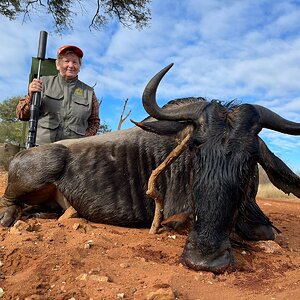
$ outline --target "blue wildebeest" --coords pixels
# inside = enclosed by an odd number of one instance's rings
[[[172,65],[169,65],[150,80],[143,93],[143,106],[150,116],[138,125],[143,129],[138,127],[77,140],[68,140],[25,150],[16,155],[9,165],[8,183],[5,193],[1,200],[2,209],[0,216],[2,225],[11,226],[19,216],[24,204],[30,205],[48,202],[55,199],[58,190],[79,213],[83,217],[91,221],[129,227],[145,227],[151,224],[154,212],[154,202],[145,193],[151,172],[170,152],[177,145],[176,138],[180,139],[188,133],[192,135],[188,147],[166,171],[158,179],[157,187],[164,200],[164,218],[184,212],[192,216],[193,221],[181,259],[182,263],[195,270],[207,270],[217,273],[224,272],[232,262],[231,246],[229,236],[233,229],[244,238],[255,240],[264,239],[274,239],[272,224],[257,205],[255,200],[258,184],[258,162],[264,168],[273,184],[284,191],[300,197],[300,179],[278,158],[269,149],[258,135],[262,128],[267,128],[287,134],[300,135],[300,124],[286,120],[262,106],[245,104],[238,105],[224,104],[218,101],[207,101],[202,98],[185,98],[172,101],[161,109],[156,102],[156,92],[159,82]]]

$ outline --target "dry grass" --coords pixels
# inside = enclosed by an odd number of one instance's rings
[[[273,184],[269,183],[264,183],[266,184],[260,184],[258,190],[257,196],[263,198],[277,198],[294,199],[298,199],[297,197],[292,194],[288,195],[283,192],[275,187]]]
[[[288,195],[274,186],[270,181],[264,170],[260,167],[259,170],[259,186],[257,196],[263,198],[277,198],[294,199],[298,199],[297,197],[292,194]]]

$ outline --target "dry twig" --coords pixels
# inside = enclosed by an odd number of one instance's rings
[[[162,216],[163,208],[163,201],[162,197],[156,188],[157,179],[159,175],[169,167],[179,156],[186,148],[191,137],[190,132],[170,153],[162,163],[155,169],[152,172],[148,182],[148,189],[145,193],[155,200],[155,211],[153,221],[149,233],[151,234],[155,234],[157,233],[161,223],[163,215]]]
[[[130,109],[129,111],[125,117],[123,117],[124,115],[125,110],[127,105],[128,99],[129,98],[127,98],[124,103],[122,112],[120,118],[120,119],[117,130],[120,130],[123,123],[128,117],[130,115],[131,111]]]

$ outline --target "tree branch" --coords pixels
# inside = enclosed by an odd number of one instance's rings
[[[130,115],[131,111],[130,109],[129,111],[125,117],[123,118],[124,113],[127,105],[128,99],[129,98],[127,98],[124,103],[122,112],[120,118],[120,119],[117,130],[120,130],[123,123],[128,117]]]
[[[97,0],[97,6],[96,13],[95,13],[89,26],[89,29],[92,29],[90,28],[95,26],[94,25],[96,19],[99,14],[100,10],[100,0]]]
[[[23,22],[25,22],[27,18],[30,19],[33,14],[41,13],[42,15],[51,16],[57,33],[61,34],[64,30],[68,29],[72,30],[72,26],[76,15],[76,9],[86,14],[90,11],[84,8],[91,6],[88,1],[78,0],[24,0],[20,1],[8,0],[0,3],[0,14],[12,20],[15,20],[17,15],[22,14],[23,16]],[[125,27],[130,27],[134,25],[138,28],[142,28],[146,26],[151,18],[151,10],[147,7],[150,1],[151,0],[97,0],[91,2],[96,5],[95,12],[93,13],[89,27],[91,30],[92,26],[95,30],[99,30],[110,20],[115,19]],[[77,1],[79,4],[79,9],[76,3]]]
[[[157,168],[153,170],[150,177],[148,181],[148,189],[146,192],[147,195],[154,199],[155,203],[155,211],[153,221],[149,233],[152,234],[156,234],[160,226],[163,216],[162,211],[163,213],[163,199],[159,192],[156,188],[156,184],[158,179],[158,176],[168,168],[180,155],[187,147],[189,141],[191,137],[191,135],[189,132],[184,139],[174,148],[166,158]]]

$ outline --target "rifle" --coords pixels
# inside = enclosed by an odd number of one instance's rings
[[[34,92],[30,108],[30,113],[29,128],[27,142],[26,147],[27,149],[36,146],[37,124],[38,124],[39,112],[41,100],[41,93],[39,92]],[[37,57],[38,61],[38,66],[37,79],[40,79],[40,75],[41,65],[42,62],[45,58],[46,47],[47,41],[47,37],[48,33],[45,31],[40,31],[40,33],[38,51]]]

